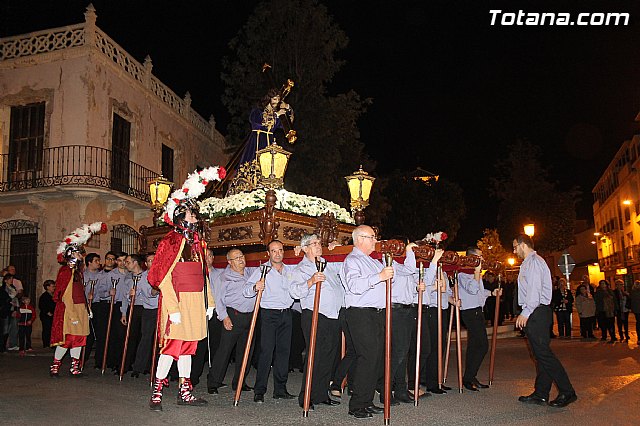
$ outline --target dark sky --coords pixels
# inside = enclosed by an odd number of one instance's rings
[[[543,162],[562,189],[578,185],[584,192],[578,208],[579,217],[591,219],[591,190],[622,142],[637,133],[638,125],[633,121],[640,110],[640,1],[487,1],[419,0],[371,1],[323,0],[330,13],[351,40],[347,49],[340,54],[347,62],[329,88],[334,94],[354,88],[361,96],[373,98],[374,102],[358,125],[369,154],[378,161],[378,175],[398,168],[413,170],[417,165],[461,184],[470,210],[461,230],[458,243],[475,243],[484,227],[495,227],[495,200],[488,198],[486,189],[496,161],[517,138],[525,138],[543,148]],[[98,26],[141,62],[148,53],[154,62],[154,74],[181,96],[190,90],[194,108],[206,118],[213,113],[223,134],[229,118],[221,102],[220,58],[228,53],[227,42],[239,31],[258,0],[172,1],[94,0]],[[0,37],[82,22],[87,1],[56,1],[0,0]],[[510,12],[629,12],[629,26],[567,26],[563,27],[491,26],[490,8]]]

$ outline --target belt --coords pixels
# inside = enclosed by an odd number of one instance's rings
[[[369,310],[377,312],[382,312],[386,309],[384,308],[366,307],[350,307],[346,309],[354,309]]]
[[[291,309],[289,308],[276,309],[270,308],[260,308],[263,310],[277,312],[283,312],[288,311]]]
[[[416,308],[417,306],[417,304],[408,304],[392,303],[391,306],[395,309],[405,309]]]
[[[236,315],[243,315],[250,314],[253,312],[242,312],[234,308],[230,307],[227,309],[230,310]]]

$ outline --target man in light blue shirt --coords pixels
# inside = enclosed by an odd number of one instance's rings
[[[260,351],[254,391],[254,402],[262,403],[267,389],[267,383],[270,371],[273,365],[274,379],[273,399],[292,399],[296,397],[287,392],[286,385],[287,381],[292,329],[292,319],[291,308],[293,300],[289,293],[289,280],[294,267],[283,264],[284,248],[280,241],[272,240],[267,247],[270,260],[265,264],[271,268],[264,280],[261,277],[261,270],[256,270],[249,279],[244,288],[244,297],[254,298],[258,291],[263,290],[260,306],[261,312],[261,330]]]
[[[109,347],[104,349],[108,352],[107,363],[107,367],[110,367],[115,374],[119,374],[119,370],[124,346],[124,342],[126,331],[126,315],[128,304],[131,275],[126,269],[125,263],[128,253],[116,253],[116,263],[117,267],[106,273],[104,278],[106,283],[111,286],[112,281],[117,282],[115,290],[110,287],[109,295],[114,294],[115,298],[111,326],[111,331],[109,339]]]
[[[577,400],[577,395],[562,364],[550,349],[550,338],[549,331],[552,319],[552,311],[550,305],[552,294],[552,285],[550,271],[545,261],[535,252],[533,243],[530,237],[526,235],[519,235],[513,242],[514,253],[523,260],[518,277],[518,302],[523,310],[516,320],[516,327],[524,330],[536,362],[537,373],[534,392],[529,395],[519,397],[519,401],[529,404],[547,405],[551,386],[555,382],[559,391],[559,396],[548,404],[553,407],[563,407]]]
[[[255,297],[250,298],[244,297],[243,292],[245,286],[250,277],[258,268],[252,267],[246,267],[245,257],[242,251],[234,248],[228,251],[226,256],[228,265],[217,278],[217,288],[215,293],[217,321],[222,321],[222,326],[220,342],[207,377],[207,388],[209,394],[218,394],[218,388],[222,386],[233,348],[236,347],[234,376],[232,382],[233,390],[236,390],[240,374],[241,366],[251,323],[255,302]],[[242,391],[248,391],[253,389],[244,382]],[[252,344],[250,354],[254,351]],[[244,375],[248,374],[248,367]]]
[[[104,333],[100,334],[98,330],[100,319],[106,324],[106,320],[103,315],[98,318],[97,314],[102,314],[99,299],[95,298],[96,289],[101,281],[102,274],[100,260],[100,256],[96,253],[89,253],[84,257],[85,267],[83,274],[86,301],[91,307],[93,318],[90,319],[90,329],[87,337],[85,349],[84,360],[85,366],[88,361],[92,350],[95,343],[95,365],[98,369],[102,361],[104,341],[104,336],[106,333],[106,326]]]
[[[335,262],[327,262],[321,257],[323,249],[319,237],[314,234],[307,234],[302,237],[300,244],[304,253],[304,258],[294,269],[290,283],[290,294],[295,299],[299,299],[302,308],[301,319],[302,329],[306,343],[307,357],[309,353],[310,335],[316,288],[320,284],[320,294],[318,312],[318,320],[310,401],[312,405],[320,403],[331,406],[341,403],[329,398],[327,392],[330,382],[332,368],[340,341],[339,325],[338,316],[344,300],[344,290],[338,275],[341,269],[341,263]],[[299,406],[303,406],[304,398],[305,378],[299,396]],[[323,272],[319,272],[316,265],[317,261],[327,265]],[[306,378],[308,361],[304,360],[304,373]]]
[[[463,385],[467,390],[476,391],[482,388],[488,388],[488,385],[480,383],[476,376],[488,349],[488,342],[483,311],[484,304],[488,296],[501,294],[502,290],[497,288],[492,292],[484,288],[481,274],[482,266],[481,262],[472,273],[459,272],[458,277],[459,296],[461,303],[460,316],[467,330],[467,343],[463,381]],[[469,247],[466,252],[466,256],[476,256],[482,259],[482,251],[476,247]]]

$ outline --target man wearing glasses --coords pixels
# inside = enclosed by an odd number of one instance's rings
[[[222,384],[233,348],[236,347],[235,368],[232,384],[233,390],[236,390],[239,379],[243,356],[249,332],[255,302],[255,298],[248,298],[243,296],[243,289],[249,278],[257,268],[253,267],[246,267],[245,257],[241,250],[235,248],[228,251],[226,256],[228,265],[217,279],[217,290],[215,294],[217,321],[222,321],[222,327],[219,346],[212,361],[212,365],[207,376],[207,388],[209,394],[217,394]],[[248,391],[253,389],[244,382],[242,391]],[[247,368],[245,378],[249,370]]]
[[[530,237],[522,234],[513,240],[513,249],[515,254],[523,260],[518,277],[518,301],[523,310],[516,320],[516,328],[522,329],[525,333],[536,361],[537,373],[534,392],[527,396],[520,396],[519,401],[529,404],[547,405],[551,386],[554,381],[559,389],[559,396],[548,404],[553,407],[563,407],[577,400],[577,396],[564,368],[550,348],[550,338],[549,331],[552,319],[552,310],[550,306],[552,294],[552,284],[550,271],[544,259],[535,252],[533,243]]]
[[[351,333],[356,356],[353,383],[353,394],[349,403],[349,414],[357,418],[367,418],[383,412],[383,409],[374,405],[373,400],[378,379],[383,367],[383,359],[385,316],[385,280],[394,278],[394,267],[384,267],[381,262],[369,257],[375,248],[376,237],[372,228],[362,224],[354,229],[352,236],[354,248],[344,261],[341,275],[344,279],[345,291],[346,319]]]

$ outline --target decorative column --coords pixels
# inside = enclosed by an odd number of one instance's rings
[[[266,191],[265,202],[265,208],[259,223],[260,225],[260,232],[259,237],[265,246],[269,244],[273,240],[279,238],[277,233],[279,226],[279,222],[275,217],[275,207],[277,199],[275,191],[272,188]]]

